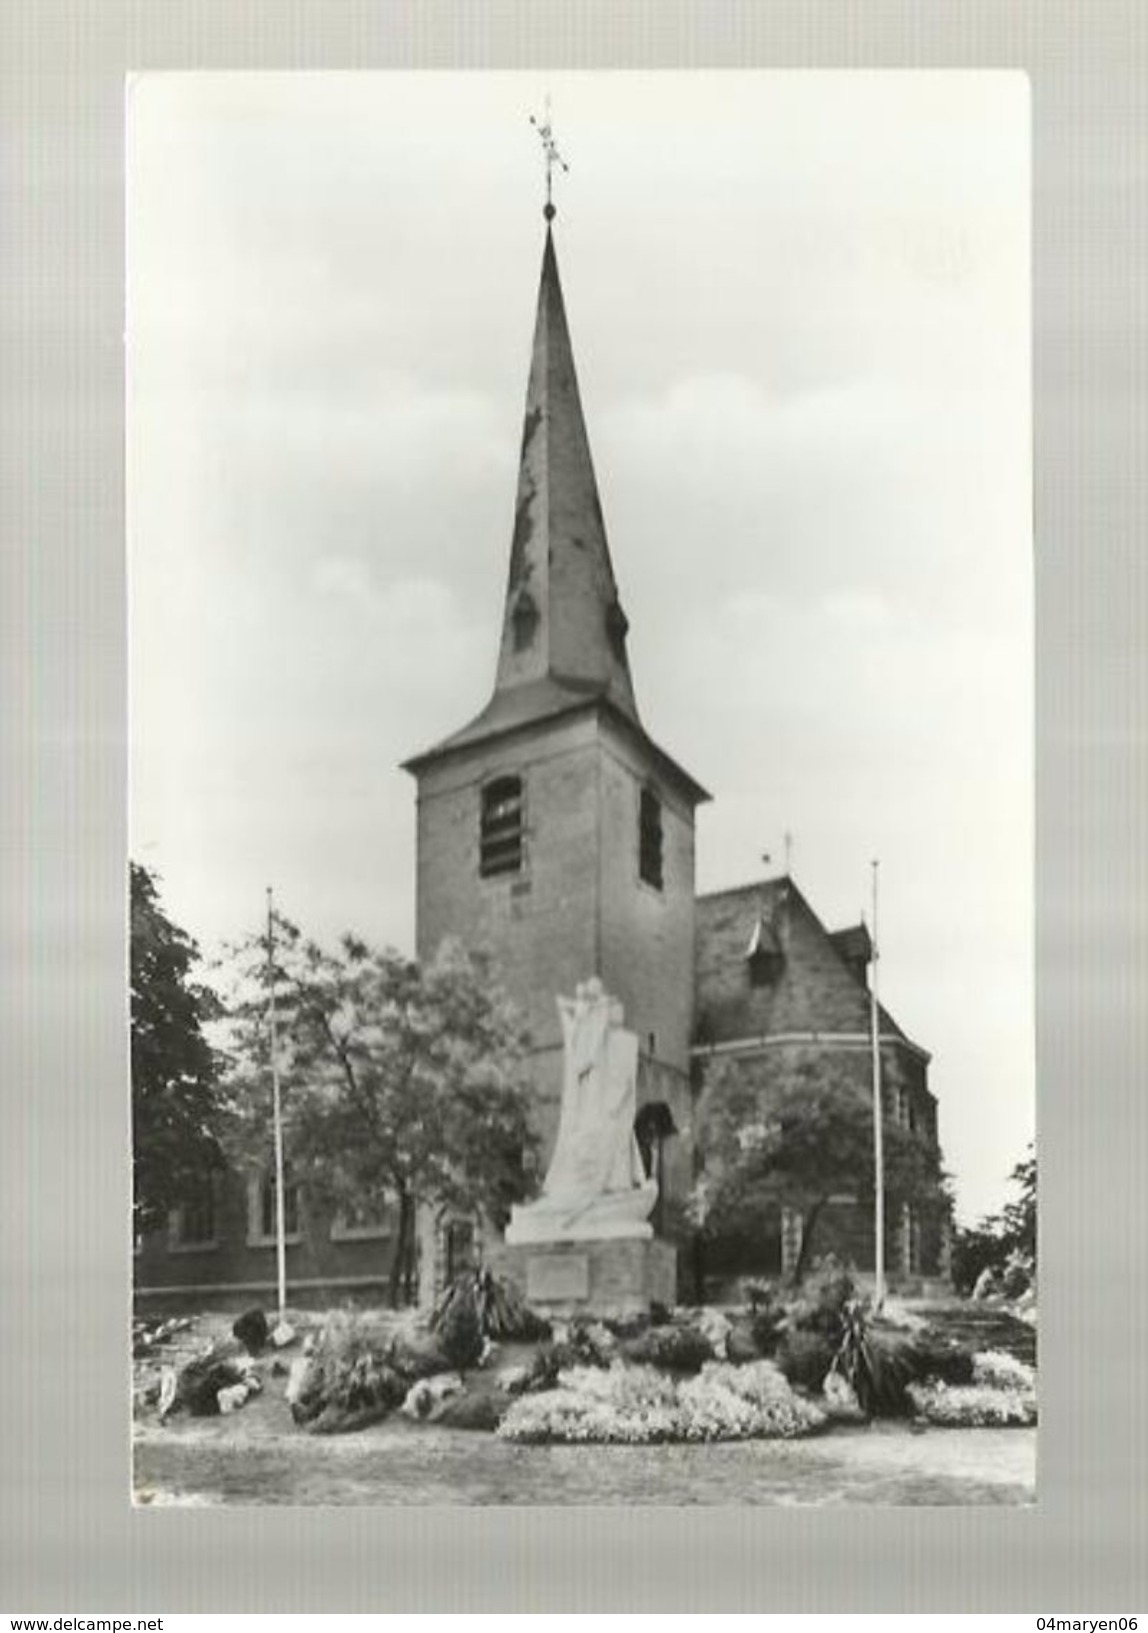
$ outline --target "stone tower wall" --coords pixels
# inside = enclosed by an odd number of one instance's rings
[[[689,1123],[688,1077],[693,985],[694,841],[692,811],[639,749],[589,710],[570,719],[540,723],[531,730],[468,748],[425,767],[419,776],[416,946],[421,959],[431,958],[448,935],[493,954],[503,983],[529,1026],[535,1047],[536,1123],[547,1161],[556,1131],[561,1090],[562,1050],[556,996],[572,995],[578,983],[596,974],[625,1007],[625,1025],[638,1034],[644,1063],[640,1079],[642,1097],[666,1100],[683,1135]],[[482,879],[479,867],[481,792],[490,779],[509,774],[522,776],[524,787],[525,864],[518,873]],[[640,880],[638,862],[638,802],[643,786],[655,790],[663,807],[663,889],[658,890]],[[675,1140],[666,1174],[676,1192],[688,1180],[689,1166]]]

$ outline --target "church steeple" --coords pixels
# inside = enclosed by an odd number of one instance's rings
[[[545,678],[576,691],[600,693],[638,724],[638,716],[625,645],[627,621],[619,600],[581,403],[551,226],[547,224],[523,430],[509,574],[494,694]]]
[[[590,711],[609,717],[694,805],[709,795],[647,736],[638,712],[626,649],[628,622],[618,596],[578,386],[551,225],[556,212],[548,197],[544,213],[547,222],[528,383],[508,575],[494,688],[488,704],[464,728],[403,763],[416,777],[441,760]],[[562,162],[551,143],[546,147],[548,166]],[[539,127],[546,144],[550,129]]]

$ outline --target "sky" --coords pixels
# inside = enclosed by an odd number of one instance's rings
[[[551,100],[555,137],[570,170],[554,175],[557,253],[640,709],[649,732],[715,796],[698,814],[698,890],[723,889],[779,870],[789,833],[792,876],[831,930],[869,913],[871,861],[878,858],[881,996],[908,1034],[930,1051],[942,1142],[964,1221],[1000,1207],[1033,1128],[1033,704],[1028,89],[1023,75],[999,72],[153,74],[128,89],[128,498],[131,854],[159,875],[164,906],[209,955],[260,926],[268,884],[285,913],[320,941],[351,930],[410,951],[414,936],[414,786],[399,762],[466,723],[489,698],[496,662],[544,223],[542,147],[528,120]]]

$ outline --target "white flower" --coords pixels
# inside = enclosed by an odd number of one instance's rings
[[[971,1427],[990,1426],[1026,1426],[1037,1422],[1036,1394],[1031,1390],[974,1385],[949,1386],[941,1382],[908,1386],[908,1393],[916,1412],[928,1421],[939,1425]]]
[[[992,1387],[1031,1390],[1035,1388],[1035,1369],[1004,1351],[986,1351],[973,1356],[973,1376],[976,1383]]]

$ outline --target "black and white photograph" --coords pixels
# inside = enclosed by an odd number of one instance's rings
[[[1029,81],[1010,70],[138,72],[126,84],[126,349],[132,1206],[130,1219],[132,1500],[138,1507],[472,1505],[1023,1507],[1037,1501],[1037,1085],[1034,1033],[1033,459]]]

